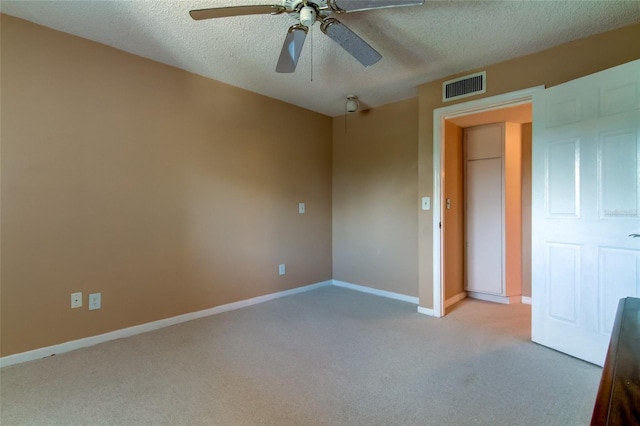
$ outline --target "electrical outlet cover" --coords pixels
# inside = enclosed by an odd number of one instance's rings
[[[77,308],[82,307],[82,292],[74,292],[76,293],[71,293],[71,308]]]

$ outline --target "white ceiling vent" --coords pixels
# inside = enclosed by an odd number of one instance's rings
[[[451,101],[452,100],[484,93],[486,92],[486,71],[482,71],[474,74],[451,80],[445,81],[443,84],[443,102]]]

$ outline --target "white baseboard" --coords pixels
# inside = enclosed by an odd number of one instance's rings
[[[418,297],[415,297],[397,293],[387,291],[345,282],[336,280],[332,280],[333,285],[357,291],[371,294],[379,296],[403,301],[411,303],[418,305],[419,301]]]
[[[330,280],[322,282],[240,301],[218,306],[208,309],[181,315],[110,332],[46,347],[7,356],[0,358],[0,367],[5,367],[11,365],[43,358],[98,344],[147,332],[192,320],[242,308],[279,298],[332,285],[334,283]]]
[[[466,298],[468,294],[464,291],[446,300],[443,307],[447,308],[452,305]]]
[[[468,297],[470,298],[492,302],[496,303],[507,304],[521,303],[521,295],[515,296],[503,296],[467,291]]]
[[[434,312],[433,309],[418,306],[417,311],[418,313],[430,316],[434,316]]]
[[[227,304],[208,309],[181,315],[110,332],[46,347],[7,356],[0,358],[0,368],[16,364],[39,359],[87,347],[117,339],[128,337],[192,320],[222,313],[254,305],[275,299],[332,285],[379,296],[404,301],[418,305],[419,301],[417,297],[381,290],[335,280],[329,280],[323,282],[257,297]],[[433,310],[426,308],[418,307],[418,312],[433,316]]]
[[[530,297],[522,296],[521,304],[527,304],[531,305],[532,303],[532,298]]]

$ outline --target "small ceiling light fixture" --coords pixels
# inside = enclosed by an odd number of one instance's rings
[[[359,104],[357,96],[353,95],[348,95],[347,98],[346,105],[345,103],[345,108],[348,113],[352,113],[357,111],[359,106]]]

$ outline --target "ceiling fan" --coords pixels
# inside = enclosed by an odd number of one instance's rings
[[[191,17],[195,20],[201,20],[226,17],[259,14],[265,14],[276,15],[284,13],[293,15],[299,23],[291,26],[286,35],[276,68],[276,72],[283,73],[289,73],[294,72],[299,58],[309,29],[318,21],[322,32],[328,36],[366,67],[373,65],[381,59],[382,55],[351,30],[330,15],[402,6],[423,5],[425,0],[273,0],[279,4],[267,5],[254,5],[221,7],[193,10],[189,12]]]

